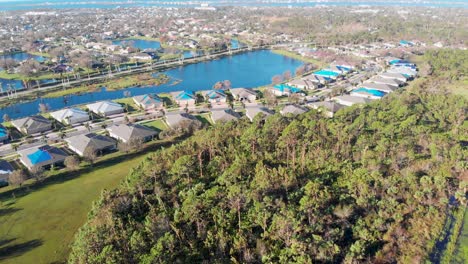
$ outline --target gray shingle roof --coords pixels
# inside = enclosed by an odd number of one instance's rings
[[[185,121],[185,122],[198,121],[195,117],[189,114],[183,113],[181,114],[170,114],[166,115],[166,121],[169,126],[169,127],[174,128],[180,125]]]
[[[72,148],[77,150],[83,155],[88,148],[93,150],[98,151],[114,147],[116,146],[116,142],[109,137],[103,135],[99,135],[94,133],[90,133],[86,134],[83,134],[71,137],[65,140]]]
[[[106,129],[109,131],[109,132],[126,142],[133,139],[143,139],[157,135],[157,132],[152,129],[148,128],[148,127],[137,124],[122,124],[118,125],[114,125]]]
[[[214,123],[231,121],[232,120],[236,120],[240,118],[240,115],[236,112],[231,109],[226,109],[224,110],[213,110],[211,116]]]
[[[295,115],[302,114],[308,111],[309,110],[305,108],[300,106],[294,105],[288,105],[284,107],[280,112],[282,115],[291,114]]]
[[[50,130],[51,128],[51,121],[44,117],[40,115],[35,115],[37,116],[32,116],[16,120],[14,120],[11,122],[14,126],[20,130],[26,129],[24,130],[28,131],[41,131],[39,132]]]

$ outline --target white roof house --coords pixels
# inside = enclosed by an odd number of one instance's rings
[[[77,108],[67,108],[69,109],[64,109],[50,113],[51,116],[58,121],[64,124],[72,124],[81,123],[85,122],[89,120],[89,115],[87,112]]]
[[[342,105],[349,106],[351,106],[355,104],[365,104],[370,102],[373,100],[363,97],[354,96],[348,95],[341,95],[343,96],[338,96],[331,99],[333,99],[338,103]]]
[[[114,115],[116,114],[123,113],[124,111],[123,107],[119,104],[111,101],[102,101],[95,103],[86,105],[87,108],[91,111],[99,115],[106,116]]]
[[[395,79],[385,78],[379,76],[375,76],[370,79],[367,81],[381,84],[386,84],[391,86],[398,87],[404,83]]]

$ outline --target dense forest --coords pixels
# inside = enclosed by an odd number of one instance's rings
[[[420,80],[412,86],[367,105],[350,107],[338,112],[333,119],[324,118],[318,111],[312,111],[295,117],[276,114],[265,119],[259,116],[251,123],[246,119],[203,129],[181,143],[149,155],[143,163],[132,170],[127,178],[117,190],[103,192],[100,200],[95,203],[86,223],[77,234],[69,261],[73,263],[338,263],[418,263],[426,259],[443,227],[450,198],[454,194],[461,203],[466,195],[460,191],[462,172],[466,170],[466,99],[439,90],[427,89],[428,80]]]

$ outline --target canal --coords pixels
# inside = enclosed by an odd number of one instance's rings
[[[223,57],[219,59],[183,66],[165,71],[164,73],[171,77],[172,81],[167,84],[158,86],[136,87],[129,87],[125,89],[111,91],[107,91],[104,87],[99,91],[57,98],[39,98],[35,100],[10,106],[0,110],[0,117],[7,113],[13,119],[33,115],[38,113],[38,107],[40,103],[48,104],[51,110],[55,110],[76,105],[88,103],[103,100],[109,100],[121,98],[129,92],[131,96],[140,95],[148,93],[165,93],[175,91],[187,90],[196,91],[211,89],[216,82],[226,80],[230,80],[233,87],[257,87],[271,83],[272,76],[284,73],[287,69],[294,73],[295,69],[304,63],[300,61],[273,53],[268,50],[259,50],[240,54],[232,56]]]

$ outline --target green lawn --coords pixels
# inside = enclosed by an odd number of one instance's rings
[[[325,63],[321,61],[306,57],[304,57],[300,55],[290,51],[284,50],[272,50],[272,52],[278,54],[288,57],[298,60],[314,64],[315,65],[319,68],[320,68],[324,67]]]
[[[16,190],[16,200],[13,196],[11,187],[0,188],[0,263],[52,263],[65,261],[69,253],[69,246],[77,230],[85,221],[93,201],[98,198],[102,190],[115,188],[122,179],[128,174],[129,170],[143,160],[145,154],[133,154],[126,156],[119,153],[114,153],[107,156],[90,168],[83,169],[84,171],[73,173],[66,172],[57,174],[45,179],[43,184],[37,185],[32,183],[26,193]],[[159,143],[150,144],[152,149],[159,148]]]
[[[161,119],[157,119],[149,122],[142,123],[142,125],[152,128],[159,131],[166,130],[168,128],[165,122]]]
[[[454,263],[468,263],[468,215],[467,210],[465,210],[464,219],[462,229],[458,238],[454,257],[452,259]]]

